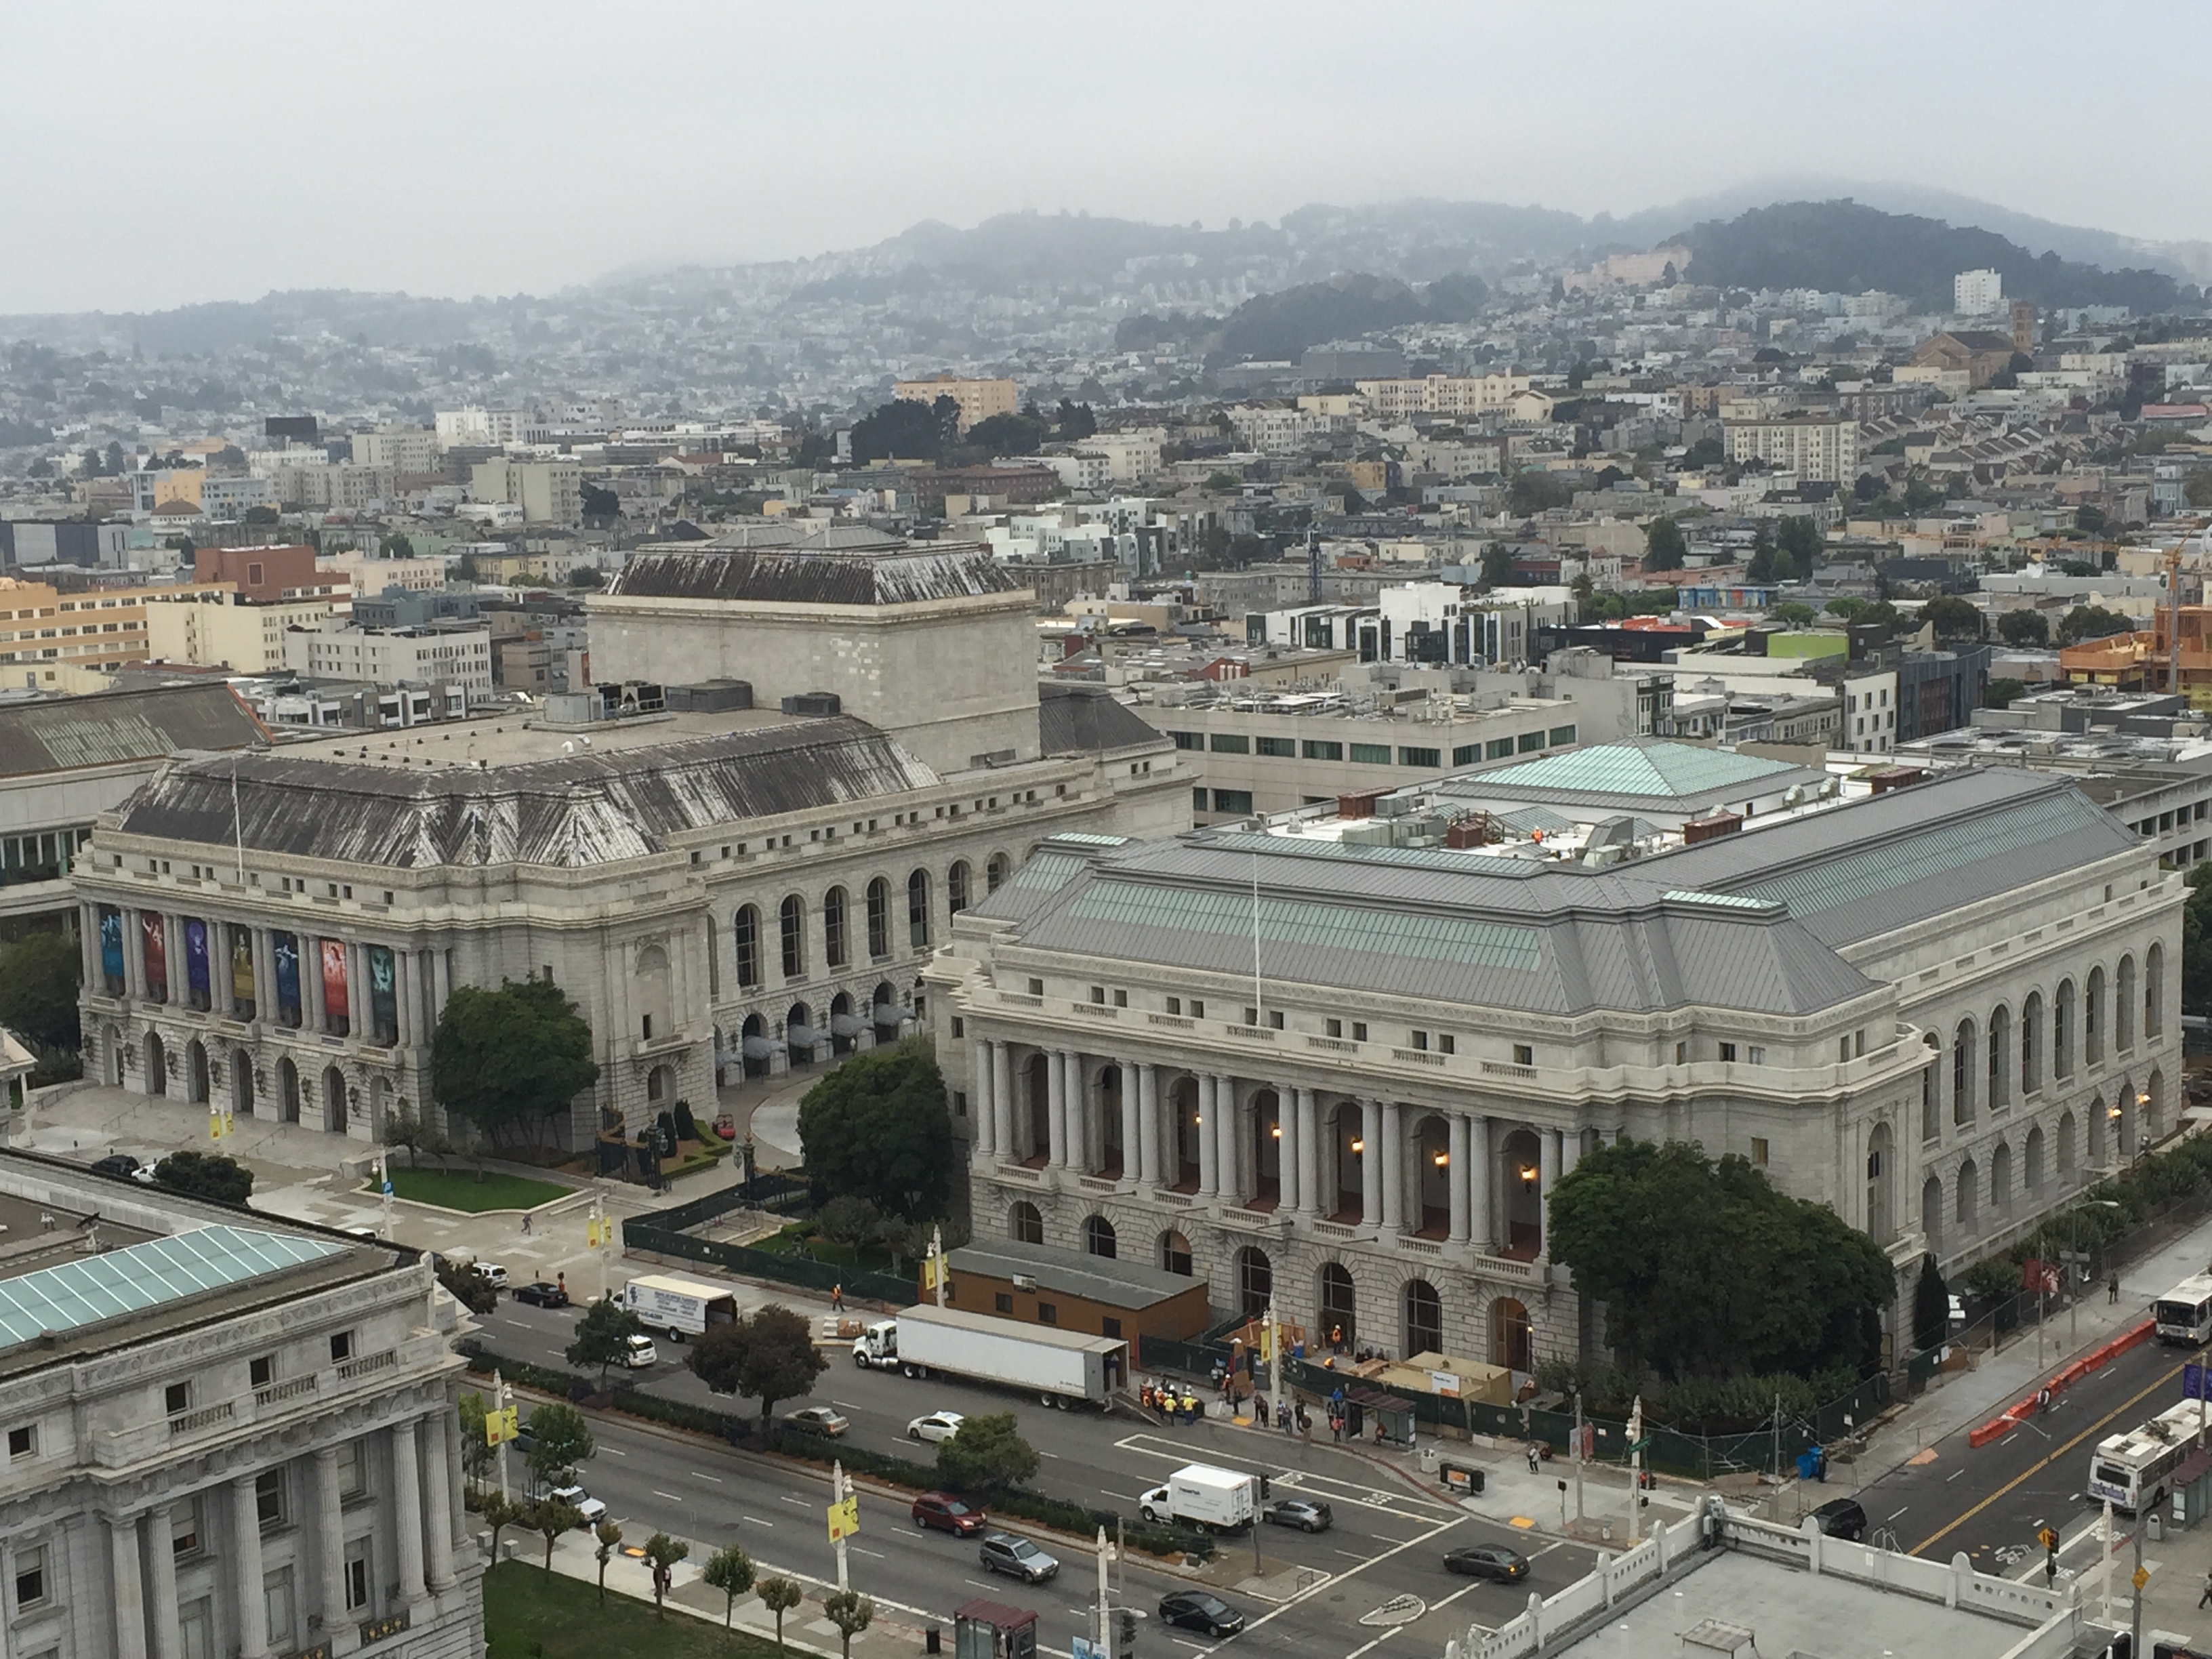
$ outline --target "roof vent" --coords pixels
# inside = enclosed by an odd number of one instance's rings
[[[1033,1276],[1024,1274],[1017,1274],[1012,1277],[1012,1282],[1016,1288],[1026,1291],[1035,1291],[1037,1288],[1037,1281]]]

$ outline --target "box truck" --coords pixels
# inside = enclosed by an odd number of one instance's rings
[[[854,1361],[862,1368],[897,1369],[910,1378],[937,1374],[1008,1386],[1035,1393],[1046,1406],[1092,1405],[1104,1407],[1128,1376],[1127,1344],[1123,1339],[1089,1336],[932,1304],[921,1304],[867,1326],[854,1342]]]
[[[1259,1477],[1204,1464],[1190,1464],[1173,1472],[1164,1485],[1141,1494],[1139,1513],[1148,1522],[1168,1520],[1221,1530],[1237,1530],[1254,1522],[1257,1512]]]
[[[637,1316],[647,1328],[679,1344],[716,1326],[734,1322],[738,1312],[731,1290],[711,1282],[668,1275],[647,1275],[630,1279],[623,1289],[620,1305]]]

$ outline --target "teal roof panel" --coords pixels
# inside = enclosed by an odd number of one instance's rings
[[[1652,799],[1686,798],[1802,771],[1796,764],[1717,749],[1660,740],[1600,744],[1473,775],[1459,781],[1462,793],[1501,787]]]
[[[62,1333],[238,1284],[343,1252],[346,1247],[334,1242],[217,1224],[0,1280],[0,1350],[34,1340],[47,1332]]]

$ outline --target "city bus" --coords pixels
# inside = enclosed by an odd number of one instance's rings
[[[2198,1401],[2184,1401],[2130,1432],[2112,1436],[2100,1443],[2092,1456],[2087,1494],[2094,1501],[2106,1501],[2131,1514],[2161,1504],[2169,1493],[2172,1473],[2199,1447],[2206,1405]]]
[[[2161,1341],[2179,1345],[2201,1346],[2212,1338],[2212,1273],[2190,1277],[2157,1299],[2153,1307],[2156,1334]]]

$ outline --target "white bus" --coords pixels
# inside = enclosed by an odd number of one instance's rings
[[[2132,1514],[2162,1503],[2168,1495],[2172,1472],[2201,1444],[2199,1426],[2206,1409],[2203,1402],[2185,1400],[2130,1432],[2106,1437],[2094,1452],[2086,1492],[2093,1501],[2110,1500],[2116,1508]]]
[[[2179,1345],[2201,1346],[2212,1338],[2212,1273],[2191,1277],[2157,1299],[2154,1306],[2155,1332],[2160,1340]]]

